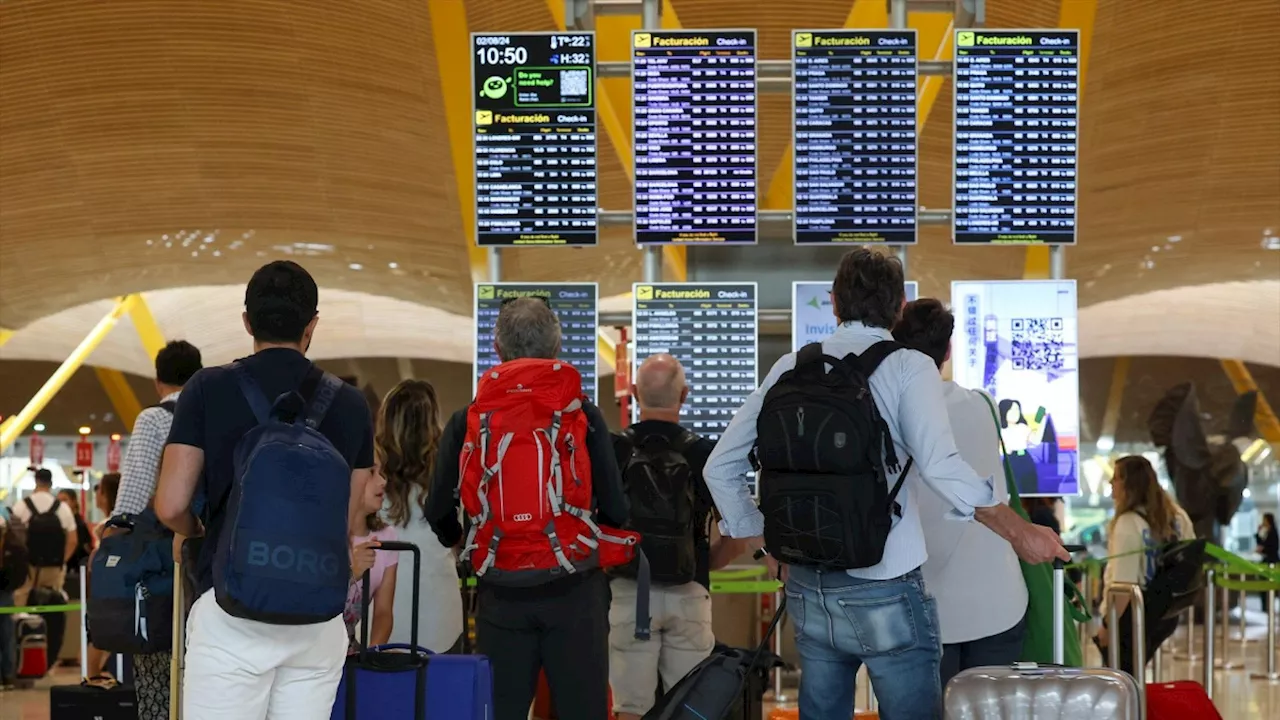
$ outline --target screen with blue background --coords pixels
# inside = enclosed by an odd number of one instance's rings
[[[1002,440],[1021,495],[1061,496],[1079,493],[1079,397],[1077,295],[1074,280],[1015,281],[958,281],[952,283],[952,308],[957,321],[952,341],[952,379],[962,387],[982,389],[997,401]]]
[[[793,285],[792,302],[792,349],[795,351],[807,344],[820,341],[833,334],[837,323],[833,313],[830,295],[832,281],[794,281]],[[911,301],[917,299],[918,283],[909,280],[905,285],[906,300]]]

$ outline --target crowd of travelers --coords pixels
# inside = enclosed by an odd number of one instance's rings
[[[320,322],[318,285],[294,262],[271,262],[254,273],[245,290],[243,321],[254,352],[225,366],[203,367],[199,349],[173,341],[155,359],[158,403],[138,416],[118,478],[103,482],[94,500],[113,517],[151,513],[171,532],[190,587],[181,706],[185,720],[329,718],[348,655],[360,649],[364,578],[368,580],[369,644],[407,643],[416,623],[418,645],[440,654],[474,652],[490,659],[495,720],[525,720],[543,674],[562,720],[638,719],[715,650],[709,572],[752,556],[783,582],[801,664],[800,716],[819,719],[852,717],[855,675],[866,664],[885,719],[940,717],[944,684],[963,669],[1019,661],[1029,616],[1023,564],[1070,559],[1054,529],[1029,522],[1009,504],[992,399],[943,379],[955,318],[937,299],[905,302],[902,267],[893,257],[855,248],[840,261],[830,292],[838,329],[820,344],[781,357],[715,443],[685,428],[680,414],[692,389],[679,360],[663,353],[642,360],[632,380],[640,421],[612,434],[601,410],[583,396],[578,371],[560,359],[561,324],[549,305],[532,296],[503,304],[493,334],[501,364],[481,377],[474,401],[465,408],[442,408],[429,381],[404,380],[372,411],[363,394],[306,359]],[[85,528],[72,496],[54,496],[48,470],[38,470],[35,491],[13,509],[8,524],[25,526],[30,576],[0,590],[0,604],[25,604],[33,588],[63,588],[66,569],[119,527]],[[1113,553],[1142,548],[1154,536],[1187,536],[1191,525],[1141,457],[1131,457],[1116,464]],[[132,656],[140,720],[169,718],[172,658],[166,648]],[[832,545],[776,525],[778,507],[829,512],[874,528],[821,559]],[[804,491],[823,472],[876,499],[884,517],[865,516],[869,504],[837,492],[825,507]],[[1151,573],[1141,552],[1107,567],[1107,582],[1140,582]],[[395,540],[414,544],[422,555],[416,587],[399,554],[378,549]],[[0,684],[13,682],[12,627],[0,624]],[[829,380],[845,367],[857,394]],[[759,502],[747,485],[752,471],[761,474]],[[826,430],[814,407],[834,407]],[[475,644],[467,642],[466,618],[474,619]],[[461,579],[476,581],[472,603]],[[820,385],[826,406],[811,404]],[[415,624],[410,597],[421,598]]]

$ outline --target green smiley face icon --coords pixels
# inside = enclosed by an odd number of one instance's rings
[[[496,100],[504,96],[507,90],[508,80],[502,77],[496,76],[491,76],[483,82],[480,94],[485,97]]]

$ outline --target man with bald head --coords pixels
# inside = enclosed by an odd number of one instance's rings
[[[666,691],[710,654],[716,642],[711,628],[710,569],[723,567],[733,558],[736,546],[726,540],[712,543],[710,531],[714,508],[701,471],[715,444],[680,426],[681,409],[690,393],[680,361],[668,354],[656,354],[641,362],[630,390],[640,410],[640,421],[616,437],[615,447],[631,507],[631,528],[643,534],[642,548],[651,565],[652,586],[650,592],[652,636],[647,642],[634,639],[631,623],[637,588],[630,571],[615,571],[611,584],[612,596],[609,673],[614,696],[614,710],[620,720],[635,720],[651,709],[659,682]]]

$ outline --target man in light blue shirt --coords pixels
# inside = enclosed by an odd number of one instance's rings
[[[902,509],[887,537],[881,563],[850,571],[825,571],[815,567],[779,566],[772,556],[763,554],[767,566],[785,580],[789,610],[803,667],[800,697],[800,716],[813,720],[846,720],[853,715],[855,672],[866,663],[885,720],[919,720],[941,716],[940,635],[935,602],[926,594],[920,570],[927,556],[917,503],[918,483],[922,480],[950,505],[949,521],[979,521],[1010,543],[1022,559],[1035,563],[1069,557],[1056,534],[1022,520],[1008,506],[997,502],[991,477],[979,477],[962,459],[953,440],[940,376],[934,362],[922,353],[903,349],[888,355],[870,379],[872,397],[891,434],[897,456],[914,458],[914,465],[896,500]],[[887,340],[905,302],[902,266],[896,259],[858,247],[841,260],[832,288],[833,310],[840,324],[835,333],[821,344],[825,355],[841,358]],[[707,463],[703,476],[722,517],[721,534],[742,540],[759,555],[764,552],[764,517],[753,501],[745,477],[751,469],[748,454],[757,441],[757,420],[767,391],[795,365],[795,353],[783,356],[736,414]]]

